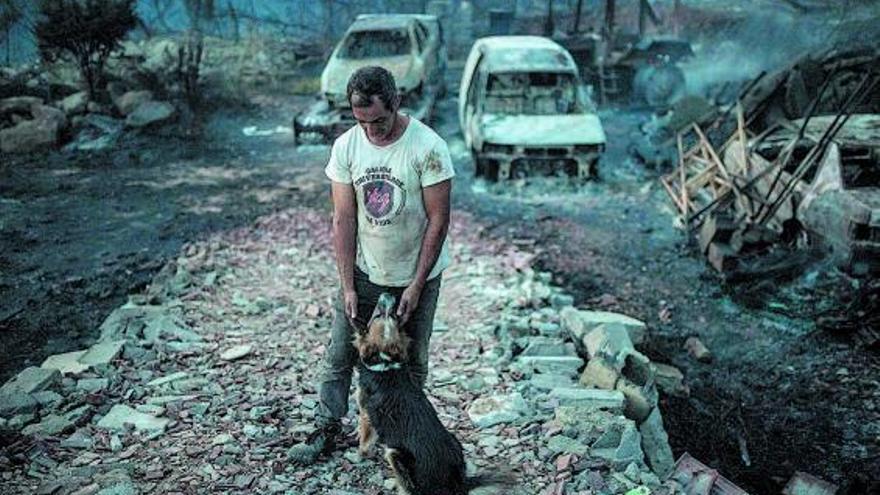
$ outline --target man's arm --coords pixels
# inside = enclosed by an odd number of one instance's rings
[[[422,190],[423,201],[427,218],[427,226],[420,249],[415,277],[403,293],[398,308],[398,314],[401,318],[402,324],[407,322],[418,304],[421,292],[431,271],[436,263],[448,231],[450,215],[451,178],[427,187]]]
[[[333,181],[331,187],[334,210],[333,219],[333,241],[336,257],[337,267],[342,287],[344,300],[344,308],[347,316],[353,320],[357,315],[357,296],[354,283],[354,269],[356,250],[357,209],[354,189],[352,185]]]

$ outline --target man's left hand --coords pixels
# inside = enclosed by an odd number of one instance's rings
[[[418,305],[422,288],[420,285],[412,284],[405,289],[400,298],[400,301],[398,306],[397,315],[399,317],[401,326],[407,323]]]

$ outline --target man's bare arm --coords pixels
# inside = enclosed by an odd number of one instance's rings
[[[356,252],[356,239],[357,209],[354,188],[350,185],[333,181],[332,186],[332,199],[334,208],[333,221],[333,241],[336,257],[337,267],[342,287],[346,315],[353,320],[357,315],[357,298],[354,282],[354,268]]]
[[[398,313],[403,323],[407,321],[418,304],[419,298],[428,276],[435,266],[448,231],[450,216],[451,179],[427,187],[422,190],[423,201],[427,217],[427,226],[420,250],[415,277],[402,295],[398,309]]]

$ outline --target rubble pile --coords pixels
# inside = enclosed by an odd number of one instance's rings
[[[181,256],[164,267],[144,293],[133,296],[104,320],[98,340],[88,349],[51,356],[40,366],[24,370],[0,389],[0,429],[5,440],[0,455],[4,493],[95,494],[151,492],[184,494],[198,487],[276,493],[291,490],[314,494],[336,490],[372,494],[382,493],[392,485],[390,473],[377,459],[360,459],[353,448],[306,469],[288,464],[286,450],[310,431],[318,400],[314,382],[330,325],[330,304],[337,287],[327,217],[315,212],[288,211],[262,218],[254,227],[235,230],[186,247]],[[462,213],[452,227],[456,264],[445,273],[427,391],[444,424],[461,439],[472,467],[483,470],[507,464],[518,469],[523,493],[624,493],[679,493],[677,481],[664,479],[673,465],[656,402],[656,384],[664,384],[652,365],[632,347],[644,337],[645,325],[623,315],[587,312],[571,308],[572,298],[549,284],[549,276],[531,270],[531,254],[480,237],[480,226]]]
[[[741,100],[708,123],[694,122],[677,134],[678,166],[660,179],[688,229],[698,232],[699,248],[716,270],[731,277],[749,273],[745,257],[777,252],[777,265],[762,265],[760,272],[787,271],[803,263],[808,258],[803,251],[777,250],[781,244],[794,248],[820,245],[830,252],[835,263],[854,275],[866,275],[880,271],[880,245],[877,200],[880,189],[880,136],[877,132],[879,77],[872,69],[880,58],[880,52],[864,50],[816,60],[809,59],[769,77],[759,77],[743,92]],[[805,86],[806,74],[822,73],[823,84],[815,88]]]

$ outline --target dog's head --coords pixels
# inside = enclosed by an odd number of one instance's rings
[[[402,330],[394,311],[396,299],[390,293],[382,293],[379,298],[375,309],[366,327],[353,323],[357,331],[354,343],[362,363],[369,369],[373,371],[383,371],[400,368],[408,359],[408,348],[411,341]]]

